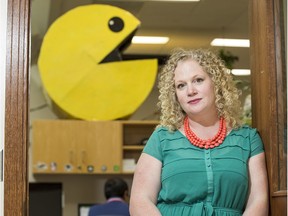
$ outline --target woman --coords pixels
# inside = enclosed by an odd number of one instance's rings
[[[178,50],[173,53],[164,67],[160,74],[159,87],[160,92],[159,103],[161,110],[160,124],[152,134],[139,159],[135,172],[131,191],[130,212],[132,216],[148,215],[153,216],[161,215],[168,216],[208,215],[225,216],[253,215],[262,216],[268,215],[268,199],[267,178],[263,145],[261,140],[256,130],[241,124],[240,118],[241,112],[239,98],[239,93],[234,84],[229,70],[225,68],[224,63],[216,55],[209,51],[200,49],[190,51]]]

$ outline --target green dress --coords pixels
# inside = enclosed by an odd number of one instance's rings
[[[188,140],[180,131],[170,132],[164,127],[157,128],[150,137],[143,151],[162,162],[161,187],[158,197],[157,206],[163,216],[238,216],[242,215],[247,201],[249,185],[248,168],[248,162],[249,158],[263,152],[263,144],[257,130],[246,126],[244,126],[237,130],[232,130],[226,137],[223,143],[219,146],[208,150],[199,148],[192,145]]]

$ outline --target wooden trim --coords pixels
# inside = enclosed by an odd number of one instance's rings
[[[286,102],[287,97],[286,72],[287,74],[285,63],[285,47],[282,45],[285,44],[284,37],[285,39],[284,30],[284,21],[283,6],[282,1],[276,0],[274,2],[274,15],[275,25],[274,29],[275,33],[275,47],[276,79],[277,103],[277,112],[278,116],[277,121],[277,130],[278,140],[277,147],[278,157],[277,159],[278,163],[278,167],[274,166],[273,165],[273,169],[278,170],[276,178],[278,179],[278,186],[277,191],[280,190],[287,189],[287,163],[286,165],[287,157],[285,152],[284,154],[284,145],[285,147],[284,138],[285,135],[284,130],[284,125],[287,124],[287,100]],[[284,88],[286,85],[286,91]]]
[[[23,0],[19,1],[13,0],[8,0],[7,17],[7,47],[6,80],[5,125],[4,162],[4,194],[5,198],[4,203],[4,215],[11,215],[16,216],[21,215],[28,215],[28,159],[27,155],[28,143],[28,100],[29,78],[28,74],[29,66],[30,52],[29,48],[30,44],[30,0]]]
[[[269,169],[277,161],[273,161],[273,151],[277,142],[277,135],[275,132],[277,128],[276,121],[277,116],[275,111],[276,103],[276,89],[272,86],[276,86],[275,71],[275,55],[273,23],[273,17],[271,11],[273,11],[273,0],[268,0],[264,1],[260,0],[258,1],[250,1],[250,21],[251,19],[250,28],[251,54],[250,58],[251,66],[251,84],[252,104],[253,104],[252,109],[253,127],[256,127],[259,131],[265,146],[266,156],[267,159],[270,188],[271,192],[275,190],[276,185],[273,184],[274,174],[273,169]]]
[[[287,190],[281,190],[283,191],[278,191],[273,193],[272,196],[273,197],[277,197],[282,196],[287,197]]]
[[[269,180],[270,200],[270,205],[271,215],[282,215],[285,209],[278,207],[283,205],[283,200],[287,199],[287,192],[281,191],[280,179],[282,178],[279,174],[279,160],[281,157],[279,149],[279,145],[283,144],[283,139],[279,138],[283,135],[284,129],[283,118],[286,112],[283,108],[283,101],[279,100],[279,96],[283,100],[283,76],[281,43],[280,24],[279,22],[280,0],[259,0],[255,1],[250,1],[249,5],[250,35],[251,46],[250,53],[251,77],[252,111],[252,118],[253,126],[258,129],[264,143],[266,155]]]
[[[251,78],[251,86],[254,86],[251,90],[252,98],[252,122],[254,127],[258,129],[265,146],[269,176],[274,176],[273,169],[271,169],[273,162],[277,162],[272,158],[277,158],[274,151],[277,140],[277,136],[275,132],[277,128],[276,120],[277,116],[275,111],[277,106],[276,95],[276,88],[275,90],[276,82],[275,75],[276,71],[275,60],[274,33],[273,28],[273,9],[273,0],[259,0],[255,1],[250,1],[250,30],[251,36],[250,34],[251,48],[250,52]],[[275,185],[273,185],[273,178],[269,178],[270,186],[275,192]]]

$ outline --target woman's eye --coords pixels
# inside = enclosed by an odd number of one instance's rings
[[[184,84],[178,84],[177,87],[177,89],[180,89],[184,87]]]
[[[200,78],[198,78],[194,80],[194,83],[200,83],[204,81],[204,79]]]

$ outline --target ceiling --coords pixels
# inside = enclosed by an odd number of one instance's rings
[[[164,56],[169,54],[173,48],[179,47],[186,48],[200,48],[221,49],[221,47],[211,48],[210,43],[213,38],[220,37],[228,38],[249,39],[248,16],[248,0],[202,0],[198,2],[167,1],[161,0],[156,1],[150,0],[58,0],[32,0],[31,22],[32,28],[32,64],[37,62],[37,60],[42,40],[47,30],[53,21],[69,10],[81,5],[94,4],[107,4],[119,7],[130,12],[141,21],[141,25],[135,34],[138,36],[168,36],[170,39],[168,43],[164,45],[141,45],[131,44],[124,53],[128,55],[141,55]],[[249,69],[249,48],[224,48],[240,59],[235,63],[234,68],[245,69]]]

